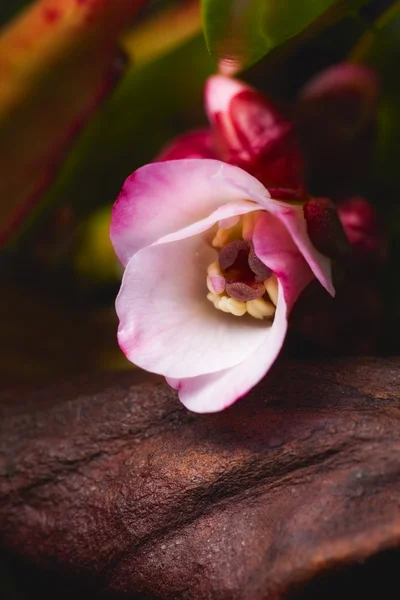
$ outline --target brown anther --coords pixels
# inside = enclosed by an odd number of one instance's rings
[[[253,246],[251,246],[248,258],[248,263],[251,270],[256,276],[256,281],[263,281],[269,278],[272,274],[272,270],[268,267],[259,259],[255,253]]]
[[[259,282],[255,282],[250,285],[240,282],[235,282],[233,283],[228,283],[226,286],[226,293],[233,298],[240,301],[245,302],[259,298],[263,296],[265,292],[264,284]]]
[[[222,271],[224,271],[233,265],[237,259],[240,252],[244,252],[248,253],[250,248],[249,243],[243,240],[238,240],[236,241],[232,241],[222,248],[219,254],[219,264]]]

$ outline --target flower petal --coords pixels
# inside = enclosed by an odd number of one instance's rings
[[[233,97],[252,88],[241,81],[233,78],[222,75],[213,75],[208,78],[205,87],[205,103],[208,116],[211,123],[214,123],[215,115],[219,113],[228,113],[230,103]]]
[[[205,97],[208,116],[215,133],[221,157],[229,163],[239,166],[254,175],[269,189],[274,189],[274,197],[294,199],[304,197],[304,169],[302,153],[295,137],[292,123],[285,118],[265,95],[240,81],[221,75],[213,75],[208,79],[205,90]]]
[[[283,345],[287,329],[287,320],[288,312],[283,293],[283,288],[279,286],[278,306],[273,323],[269,327],[266,323],[265,332],[265,338],[259,346],[241,363],[233,367],[211,374],[180,380],[167,378],[167,383],[177,390],[180,400],[189,410],[199,413],[209,413],[221,411],[243,396],[264,377],[276,359]]]
[[[183,134],[174,140],[164,148],[157,158],[156,161],[162,161],[193,158],[206,158],[217,159],[218,157],[217,151],[214,147],[214,139],[211,131],[207,129],[202,129],[200,130],[194,130]]]
[[[252,161],[292,130],[292,125],[280,114],[266,97],[255,89],[240,81],[221,75],[213,75],[208,79],[205,89],[205,97],[207,113],[211,124],[220,138],[226,158],[230,160],[236,158],[245,161]]]
[[[158,244],[141,250],[131,258],[126,269],[116,306],[120,322],[118,336],[121,347],[130,360],[146,370],[174,378],[187,378],[214,372],[231,367],[245,360],[265,339],[265,323],[253,319],[241,318],[216,310],[207,299],[206,267],[216,259],[217,254],[199,235],[171,243]]]
[[[233,201],[255,198],[265,201],[269,196],[268,191],[258,180],[239,168],[216,160],[208,159],[186,159],[149,164],[137,170],[127,179],[113,208],[111,227],[111,239],[117,255],[124,265],[139,250],[153,243],[161,237],[176,231],[206,217],[220,206]]]
[[[262,212],[257,220],[254,231],[253,238],[254,250],[259,259],[275,273],[283,290],[284,299],[289,313],[300,294],[312,280],[314,276],[308,263],[283,222],[273,214]]]
[[[335,295],[335,290],[332,283],[331,260],[319,252],[313,245],[309,237],[307,230],[307,224],[305,219],[302,205],[290,204],[276,200],[269,199],[265,200],[258,200],[266,207],[269,213],[275,216],[284,224],[294,243],[308,264],[312,272],[326,290],[333,296]]]
[[[222,221],[253,212],[258,211],[261,209],[260,205],[254,202],[246,200],[238,200],[230,202],[219,207],[208,216],[179,230],[158,239],[153,245],[167,243],[184,239],[204,232],[218,222]]]

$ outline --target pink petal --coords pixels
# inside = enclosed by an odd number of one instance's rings
[[[287,133],[292,127],[266,98],[263,94],[240,81],[221,75],[214,75],[208,79],[205,90],[206,108],[210,122],[220,136],[229,156],[236,154],[244,160],[249,160],[261,154],[268,147]]]
[[[307,262],[312,272],[326,290],[333,296],[336,294],[332,283],[331,260],[319,252],[312,244],[307,231],[307,226],[302,205],[290,204],[278,201],[269,200],[266,205],[269,212],[277,217],[286,227],[299,251]]]
[[[277,276],[283,290],[283,294],[289,313],[300,294],[313,279],[313,274],[308,263],[282,221],[273,214],[263,212],[257,221],[254,229],[253,242],[255,253]]]
[[[163,149],[156,159],[158,161],[175,160],[189,158],[204,158],[217,159],[218,157],[216,148],[214,146],[214,139],[211,131],[207,129],[199,130],[190,131],[178,137]]]
[[[180,380],[167,378],[167,382],[174,388],[178,390],[178,394],[181,401],[189,410],[199,413],[210,413],[220,411],[226,408],[243,396],[264,377],[278,356],[284,341],[287,329],[287,320],[288,312],[283,293],[282,286],[279,290],[277,310],[272,324],[265,323],[265,338],[259,346],[242,362],[235,366],[216,373]]]
[[[258,211],[262,208],[258,203],[246,200],[238,200],[230,202],[219,207],[208,216],[175,232],[159,238],[153,245],[158,244],[162,244],[181,240],[204,232],[215,224],[232,218],[253,212]]]
[[[187,159],[149,164],[137,170],[127,179],[113,208],[111,227],[111,239],[118,257],[124,265],[139,250],[155,242],[161,237],[172,233],[208,216],[219,207],[229,202],[255,198],[265,202],[269,196],[268,192],[258,180],[239,168],[219,161],[208,159]]]
[[[207,299],[206,267],[216,259],[217,254],[199,235],[172,243],[158,244],[143,249],[133,256],[127,266],[116,304],[117,311],[120,321],[118,336],[121,347],[130,360],[146,370],[174,378],[185,378],[211,373],[234,366],[247,358],[265,339],[265,323],[252,319],[244,319],[216,310]]]
[[[222,158],[228,162],[243,168],[258,178],[266,187],[275,189],[274,197],[293,198],[304,196],[304,185],[303,160],[301,151],[293,132],[293,125],[275,107],[265,95],[239,81],[220,75],[211,76],[206,85],[205,98],[209,119],[215,131]]]
[[[213,75],[208,78],[205,88],[205,99],[206,109],[210,122],[213,123],[216,115],[219,113],[228,113],[230,103],[233,97],[252,88],[241,81],[233,78],[222,75]]]

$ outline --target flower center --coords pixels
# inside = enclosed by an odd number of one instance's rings
[[[212,245],[219,249],[218,261],[211,264],[207,270],[207,285],[209,292],[207,297],[217,309],[240,317],[247,313],[256,319],[272,318],[274,314],[277,300],[277,279],[271,270],[256,256],[251,240],[252,231],[257,214],[253,213],[237,219],[233,226],[226,228],[221,227],[221,223],[216,235],[212,241]]]

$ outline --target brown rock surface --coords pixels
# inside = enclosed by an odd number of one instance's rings
[[[326,584],[333,591],[335,572],[346,579],[362,568],[358,561],[366,561],[370,571],[380,562],[397,573],[400,563],[397,552],[400,547],[400,359],[344,359],[327,362],[281,362],[255,390],[227,411],[213,415],[193,415],[184,409],[168,386],[137,372],[84,377],[37,390],[15,389],[2,393],[0,464],[0,542],[9,555],[35,567],[35,572],[59,576],[77,585],[86,585],[97,593],[106,591],[118,598],[235,600],[328,597],[315,589]],[[364,571],[358,581],[366,581]]]

